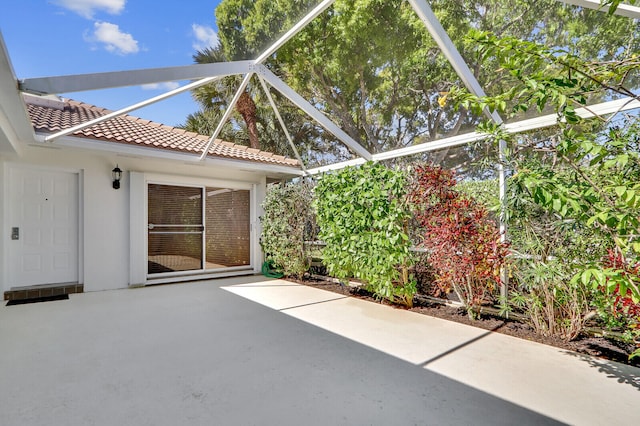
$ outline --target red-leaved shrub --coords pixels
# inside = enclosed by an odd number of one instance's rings
[[[471,316],[481,305],[494,300],[495,290],[500,283],[500,270],[505,261],[507,253],[507,244],[501,243],[499,230],[485,208],[473,200],[465,197],[454,189],[456,182],[453,172],[437,167],[423,165],[414,168],[414,183],[408,196],[415,209],[415,217],[421,229],[422,237],[421,246],[427,249],[430,263],[436,274],[436,284],[445,292],[454,291]]]
[[[625,294],[621,294],[620,289],[620,285],[617,285],[612,295],[614,297],[612,309],[614,315],[622,315],[627,317],[629,321],[640,322],[640,303],[635,303],[632,299],[632,293],[631,289],[626,289]],[[623,276],[631,276],[636,277],[636,281],[638,281],[637,277],[640,277],[640,264],[632,265],[627,261],[619,250],[609,249],[604,263],[605,267],[620,270]],[[604,287],[600,290],[606,291]]]

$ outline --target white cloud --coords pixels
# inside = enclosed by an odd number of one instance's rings
[[[118,25],[106,22],[95,22],[94,25],[95,30],[93,36],[95,41],[99,42],[104,44],[107,51],[124,55],[125,54],[137,53],[139,51],[138,42],[131,36],[133,35],[121,31]]]
[[[192,24],[192,33],[196,40],[192,46],[195,50],[201,51],[209,47],[213,47],[217,45],[219,41],[217,34],[213,29],[213,28],[197,24]]]
[[[88,19],[92,19],[96,11],[102,10],[110,14],[119,14],[125,7],[126,0],[55,0],[54,2],[60,6],[76,13]]]
[[[140,87],[145,90],[173,90],[181,86],[178,82],[164,82],[162,83],[157,83],[145,84]]]

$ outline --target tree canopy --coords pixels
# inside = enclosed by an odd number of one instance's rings
[[[449,89],[462,83],[408,3],[402,0],[338,0],[268,59],[267,65],[294,89],[337,123],[352,137],[371,152],[381,152],[460,133],[472,129],[481,118],[464,108],[455,108],[448,100]],[[490,55],[477,55],[475,41],[467,36],[471,30],[489,30],[499,37],[513,37],[580,54],[582,58],[597,60],[619,59],[640,47],[635,20],[572,6],[553,0],[530,1],[524,0],[436,0],[429,3],[475,75],[489,94],[504,93],[514,80],[501,70],[498,60]],[[254,59],[318,2],[310,0],[223,0],[215,11],[220,41],[219,52],[228,60]],[[313,162],[326,154],[333,159],[344,157],[346,149],[337,147],[335,140],[309,123],[309,118],[299,113],[287,102],[282,102],[288,126],[292,127],[305,159]],[[262,148],[286,149],[283,137],[273,122],[266,100],[250,90],[257,109],[259,138]],[[247,127],[241,120],[235,124],[239,130]]]

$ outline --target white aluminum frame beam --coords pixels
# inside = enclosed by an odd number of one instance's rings
[[[302,171],[306,176],[307,170],[302,159],[284,122],[280,114],[276,104],[264,79],[258,74],[258,78],[271,106],[282,129],[289,144],[293,151],[295,156],[300,163]]]
[[[300,31],[335,2],[335,0],[324,0],[314,8],[279,39],[275,42],[254,60],[256,64],[262,63],[272,55],[283,45]]]
[[[592,9],[603,12],[607,13],[609,8],[608,6],[603,6],[599,0],[556,0],[563,3],[564,3],[582,7]],[[614,12],[614,14],[630,18],[636,19],[640,19],[640,7],[630,5],[621,3]]]
[[[316,121],[324,128],[335,136],[357,154],[367,160],[372,160],[372,155],[363,147],[326,116],[312,105],[280,79],[272,72],[262,65],[256,65],[256,73],[263,78],[273,87]]]
[[[60,76],[25,79],[19,82],[19,90],[35,94],[57,94],[155,83],[168,81],[189,80],[197,78],[203,79],[155,97],[116,111],[104,116],[61,131],[45,138],[46,141],[51,141],[99,123],[203,85],[228,75],[246,74],[243,83],[229,106],[202,154],[200,160],[205,159],[212,144],[230,115],[237,100],[244,90],[251,77],[254,64],[263,62],[285,43],[294,36],[316,17],[333,4],[335,0],[324,0],[313,9],[278,40],[268,48],[255,60],[216,63],[174,67],[144,69],[127,71]]]
[[[473,73],[470,69],[432,10],[425,0],[408,0],[408,1],[425,26],[440,49],[470,92],[479,97],[484,97],[486,94]],[[496,112],[491,113],[486,107],[484,113],[497,124],[502,124],[503,120]]]
[[[468,133],[438,140],[427,142],[373,155],[373,160],[378,161],[402,157],[465,144],[485,139],[488,135],[478,132]],[[608,115],[640,108],[640,101],[630,98],[624,98],[576,109],[576,114],[585,119]],[[504,128],[508,134],[515,134],[555,126],[558,122],[558,117],[556,113],[506,124]],[[357,159],[315,168],[307,170],[309,174],[313,175],[354,165],[362,164],[366,161]]]
[[[207,157],[209,150],[211,146],[220,133],[224,125],[230,116],[237,102],[242,94],[245,90],[250,80],[253,75],[252,71],[251,73],[246,74],[238,89],[235,94],[230,103],[227,107],[224,114],[215,130],[213,134],[210,138],[207,144],[200,157],[201,162]]]
[[[125,71],[84,74],[23,79],[19,83],[19,90],[37,95],[70,93],[83,91],[149,84],[170,81],[193,80],[211,77],[222,77],[230,75],[245,74],[251,71],[253,61],[238,61],[234,62],[225,62],[161,68],[154,68]]]
[[[253,67],[260,64],[265,61],[279,49],[279,48],[300,31],[310,22],[330,6],[336,0],[324,0],[308,13],[280,38],[264,51],[259,57],[252,61]],[[227,109],[216,130],[210,139],[200,158],[201,161],[207,156],[209,148],[221,130],[232,111],[239,97],[246,87],[251,75],[247,75],[236,95]]]
[[[357,158],[355,159],[349,160],[337,163],[330,164],[323,166],[313,168],[306,171],[310,175],[315,175],[328,172],[342,169],[348,167],[360,165],[367,163],[363,158]]]
[[[35,94],[66,93],[138,85],[168,81],[186,80],[208,76],[199,81],[125,108],[48,136],[46,140],[51,141],[99,123],[208,83],[224,76],[242,74],[246,74],[243,82],[201,155],[200,160],[206,158],[211,145],[220,132],[222,127],[228,119],[238,98],[245,89],[255,65],[265,61],[314,19],[333,4],[335,0],[325,0],[320,3],[253,61],[242,61],[174,67],[146,69],[127,71],[61,76],[26,79],[19,82],[19,90]],[[359,155],[371,160],[371,154],[326,117],[274,75],[264,68],[265,76],[273,86]],[[282,120],[276,108],[274,109],[282,126]],[[284,126],[290,144],[292,141]],[[304,166],[298,154],[303,170]]]
[[[118,110],[97,118],[63,130],[45,137],[45,142],[50,142],[62,136],[68,135],[80,130],[111,119],[132,111],[163,100],[167,98],[183,92],[191,90],[198,87],[209,83],[221,78],[222,77],[209,77],[185,85],[173,90],[122,109]]]
[[[438,149],[441,141],[423,144],[383,153],[372,155],[335,124],[260,63],[264,62],[289,40],[333,4],[335,0],[325,0],[320,3],[253,61],[242,61],[173,67],[142,69],[138,70],[25,79],[19,82],[19,90],[36,94],[67,93],[117,87],[130,86],[170,81],[201,79],[153,98],[119,110],[99,118],[48,136],[47,141],[66,135],[175,95],[211,82],[224,76],[242,74],[246,74],[245,81],[249,80],[254,67],[259,67],[259,72],[274,87],[365,160],[386,159],[422,152],[422,145],[429,145],[428,150]],[[467,88],[477,96],[485,96],[484,91],[433,12],[426,0],[407,0],[428,30]],[[566,3],[605,12],[608,8],[602,7],[599,0],[557,0]],[[630,18],[640,18],[640,7],[620,4],[615,13]],[[219,133],[235,104],[233,100],[224,117],[200,158],[205,158],[211,145]],[[485,114],[498,124],[502,123],[501,117],[496,113],[485,110]],[[501,156],[506,147],[501,140],[500,145]],[[234,99],[240,95],[246,86],[238,91]],[[288,139],[292,145],[292,140],[283,126]],[[276,108],[273,109],[283,125]],[[540,122],[547,122],[546,118],[542,117]],[[264,80],[259,76],[261,83],[265,86]]]
[[[438,46],[471,93],[479,97],[484,97],[486,94],[473,73],[461,55],[445,30],[425,0],[408,0],[415,12],[422,21]],[[507,236],[507,230],[505,218],[506,204],[505,205],[507,191],[506,180],[506,172],[504,166],[507,146],[505,141],[500,140],[498,144],[499,154],[499,160],[497,166],[499,177],[499,198],[501,206],[500,215],[500,238],[502,242],[506,242]],[[499,125],[503,124],[503,120],[497,112],[485,108],[483,112],[487,116],[497,124]],[[506,298],[507,294],[506,282],[507,278],[504,268],[501,273],[503,277],[503,282],[501,285],[501,295]]]

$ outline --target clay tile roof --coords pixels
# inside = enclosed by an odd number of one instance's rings
[[[201,153],[209,141],[209,137],[147,120],[127,115],[123,115],[73,133],[74,136],[103,141],[188,153]],[[66,100],[57,106],[53,106],[44,102],[39,102],[29,95],[24,97],[34,130],[41,133],[53,133],[105,115],[111,111],[88,104],[71,100]],[[211,146],[208,153],[208,157],[215,157],[285,166],[299,167],[298,161],[270,153],[235,144],[217,139]]]

